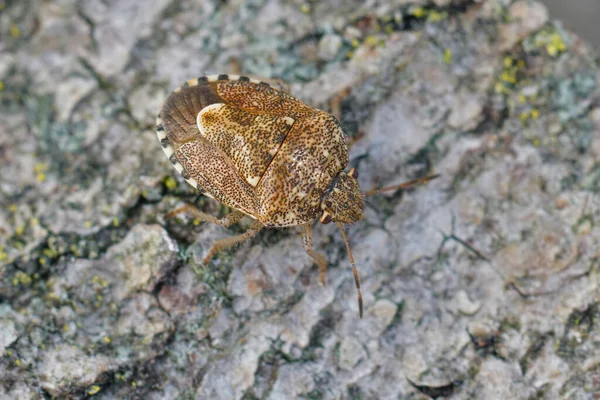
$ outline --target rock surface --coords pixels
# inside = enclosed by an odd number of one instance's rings
[[[37,2],[7,2],[0,15],[3,38],[0,47],[0,398],[303,399],[421,399],[430,398],[591,399],[600,396],[600,163],[599,70],[590,46],[551,19],[542,4],[530,0],[344,1],[145,1],[124,0]],[[242,246],[222,252],[206,267],[200,261],[211,242],[248,226],[246,221],[228,230],[184,218],[165,221],[164,215],[182,202],[191,202],[215,216],[227,212],[212,200],[199,197],[168,164],[154,134],[154,116],[168,92],[188,78],[213,73],[238,73],[283,79],[300,99],[336,114],[352,140],[351,165],[360,171],[359,181],[365,190],[436,172],[442,176],[428,184],[408,191],[368,197],[364,221],[347,228],[361,277],[365,304],[364,319],[358,318],[354,285],[344,244],[334,225],[316,226],[314,245],[328,257],[327,287],[319,286],[318,273],[295,230],[266,230]]]

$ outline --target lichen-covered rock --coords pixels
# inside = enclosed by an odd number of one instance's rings
[[[4,356],[6,352],[6,349],[16,341],[18,337],[18,334],[14,322],[8,319],[2,318],[0,321],[0,357]]]
[[[505,398],[518,399],[592,398],[599,392],[600,275],[597,250],[600,246],[600,153],[599,72],[590,46],[551,20],[545,7],[537,1],[402,0],[365,2],[219,1],[62,1],[7,2],[0,16],[4,28],[0,54],[0,398],[289,399]],[[229,211],[196,193],[168,164],[153,133],[156,113],[165,96],[185,79],[213,73],[231,73],[284,79],[302,101],[335,113],[350,138],[351,165],[360,172],[359,181],[364,191],[436,172],[441,176],[423,187],[366,197],[365,220],[346,228],[362,282],[365,315],[358,319],[354,284],[344,243],[333,224],[315,226],[314,244],[328,258],[327,286],[319,285],[318,273],[295,230],[265,230],[246,244],[221,252],[207,265],[201,264],[210,243],[248,226],[247,219],[227,230],[186,217],[165,219],[165,213],[187,201],[219,217]]]
[[[40,386],[51,395],[56,396],[63,394],[68,387],[74,384],[84,387],[90,386],[109,370],[111,361],[105,356],[87,355],[83,350],[67,346],[57,347],[47,350],[37,368],[39,372]]]

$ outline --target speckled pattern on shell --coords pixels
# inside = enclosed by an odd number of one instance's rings
[[[344,134],[334,117],[327,113],[317,110],[313,115],[297,120],[256,189],[259,205],[258,213],[263,218],[276,226],[287,226],[303,224],[316,218],[321,214],[320,203],[324,193],[338,173],[344,169],[348,162],[348,152]]]
[[[266,226],[277,227],[300,225],[314,220],[321,213],[320,204],[324,193],[338,174],[348,164],[348,152],[345,136],[337,120],[328,113],[312,108],[290,95],[261,82],[244,77],[220,75],[193,79],[171,93],[165,102],[157,120],[157,134],[165,153],[175,167],[191,185],[229,206],[257,219]]]
[[[225,104],[215,104],[206,107],[199,113],[198,124],[201,135],[213,145],[224,151],[227,156],[231,158],[241,176],[252,186],[256,186],[276,154],[294,122],[294,118],[269,114],[261,114],[236,107],[229,106]]]

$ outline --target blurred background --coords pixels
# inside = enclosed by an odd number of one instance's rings
[[[552,16],[563,21],[565,27],[569,28],[578,33],[584,38],[588,40],[597,50],[600,48],[600,25],[599,21],[600,13],[600,0],[542,0],[548,7]]]

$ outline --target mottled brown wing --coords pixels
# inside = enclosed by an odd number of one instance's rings
[[[213,197],[229,207],[239,210],[250,216],[256,217],[257,201],[252,188],[238,174],[236,169],[227,155],[201,137],[199,137],[188,141],[179,146],[172,156],[175,168],[179,170],[193,187],[200,187]]]
[[[181,87],[173,91],[166,100],[157,120],[157,135],[168,157],[171,157],[172,153],[180,144],[198,136],[197,118],[200,111],[209,105],[221,103],[253,112],[283,115],[290,110],[296,110],[292,117],[299,114],[312,112],[310,108],[290,95],[271,87],[265,83],[245,77],[230,75],[214,75],[189,80]]]
[[[348,152],[345,136],[336,119],[328,113],[316,111],[313,115],[297,120],[293,126],[255,190],[258,201],[257,215],[260,221],[268,227],[281,227],[299,225],[312,221],[323,211],[319,209],[322,196],[333,180],[348,164]]]
[[[221,103],[206,106],[199,114],[197,122],[201,135],[209,142],[221,150],[229,157],[239,173],[251,186],[256,186],[279,149],[294,122],[293,118],[287,116],[258,113]]]
[[[313,109],[289,94],[273,88],[264,82],[258,83],[250,81],[240,80],[231,80],[227,81],[219,81],[216,93],[229,105],[253,112],[287,116],[296,119],[301,116],[313,113]]]
[[[165,153],[174,166],[191,185],[229,205],[232,201],[227,201],[228,192],[222,188],[209,188],[206,182],[210,179],[208,166],[196,166],[190,159],[185,162],[182,158],[191,149],[189,143],[201,144],[203,154],[207,152],[205,145],[210,144],[221,151],[219,156],[227,158],[228,163],[247,184],[256,185],[277,151],[295,118],[312,113],[312,109],[292,96],[279,90],[272,88],[267,84],[250,78],[228,75],[214,75],[190,80],[181,87],[172,92],[165,102],[157,120],[157,134]],[[205,179],[194,178],[192,168],[202,168]],[[220,194],[212,193],[216,189]]]
[[[187,140],[191,139],[198,136],[199,132],[196,126],[196,119],[199,112],[205,107],[212,104],[225,102],[218,96],[216,87],[217,81],[209,82],[208,78],[199,78],[188,81],[181,87],[172,92],[165,101],[162,108],[157,121],[157,133],[163,148],[176,147]],[[168,153],[166,157],[171,157]]]

